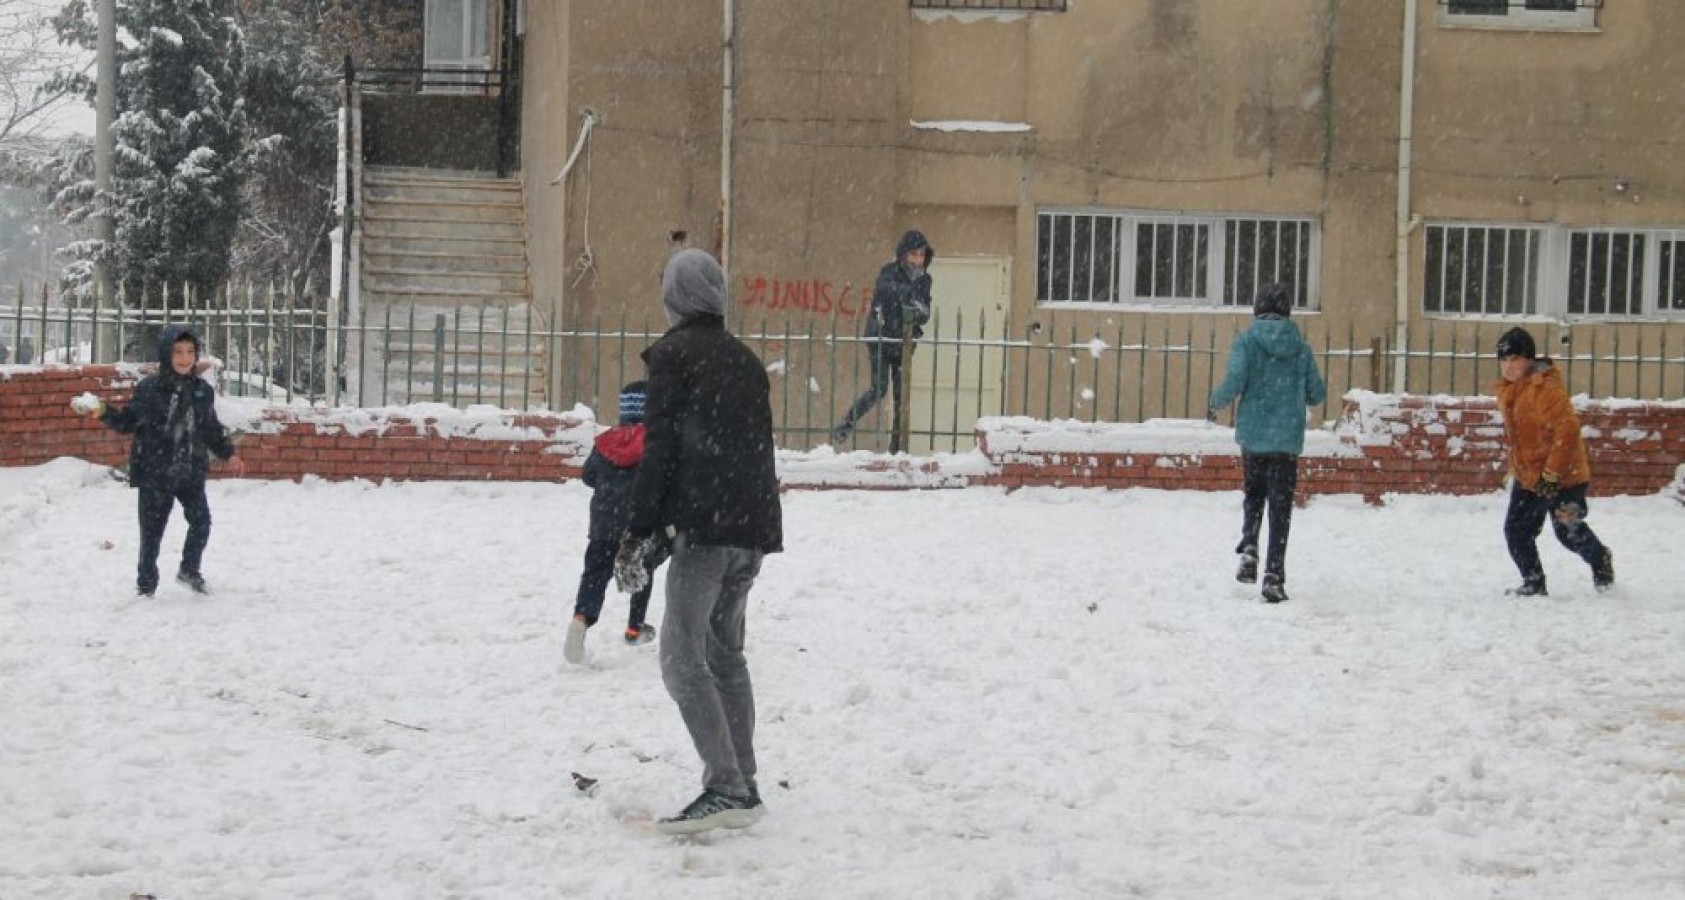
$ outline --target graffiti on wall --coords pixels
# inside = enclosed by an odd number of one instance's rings
[[[747,308],[758,308],[770,311],[791,310],[805,310],[811,313],[853,319],[865,313],[870,304],[870,290],[856,288],[850,281],[839,285],[828,280],[812,279],[783,280],[762,275],[744,277],[743,284],[742,305]]]

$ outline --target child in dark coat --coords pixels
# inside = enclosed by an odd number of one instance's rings
[[[587,547],[573,615],[564,646],[564,658],[576,665],[585,659],[584,643],[587,629],[598,622],[609,581],[613,578],[616,553],[629,521],[632,484],[644,455],[645,428],[644,423],[645,381],[636,381],[625,386],[619,396],[619,424],[598,436],[583,471],[583,482],[593,489]],[[646,644],[656,637],[656,629],[644,620],[653,585],[653,576],[631,596],[628,623],[624,636],[626,644]],[[643,561],[649,575],[667,558],[666,546],[653,546]]]
[[[244,474],[244,463],[234,457],[235,449],[215,413],[213,389],[196,371],[201,349],[199,339],[185,327],[166,327],[159,339],[159,371],[138,383],[129,406],[110,410],[98,399],[72,401],[74,410],[95,417],[117,432],[134,435],[129,458],[129,482],[138,492],[140,534],[137,591],[142,598],[154,595],[160,578],[157,561],[165,528],[176,501],[180,502],[189,526],[176,579],[195,593],[209,593],[200,565],[210,535],[211,515],[205,489],[210,456],[228,461],[231,473]]]

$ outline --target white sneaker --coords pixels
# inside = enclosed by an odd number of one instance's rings
[[[564,657],[568,663],[577,665],[583,662],[585,657],[585,639],[588,627],[585,621],[581,618],[576,616],[570,620],[564,644]]]

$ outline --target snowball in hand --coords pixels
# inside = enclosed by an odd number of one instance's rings
[[[91,393],[85,392],[72,399],[71,407],[74,412],[83,415],[98,413],[102,405],[101,399]]]

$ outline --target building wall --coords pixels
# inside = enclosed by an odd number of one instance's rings
[[[1685,5],[1661,0],[1604,3],[1595,31],[1521,31],[1450,27],[1435,3],[1423,3],[1419,23],[1413,211],[1425,220],[1569,226],[1685,227],[1685,95],[1677,89],[1685,70],[1675,49],[1685,33]],[[1685,335],[1680,319],[1642,323],[1580,322],[1568,330],[1537,316],[1530,324],[1546,352],[1583,358],[1678,357]],[[1411,341],[1420,346],[1425,328],[1438,325],[1443,345],[1447,323],[1458,339],[1489,354],[1497,330],[1491,321],[1433,321],[1417,313]],[[1424,233],[1419,228],[1412,236],[1411,300],[1418,312],[1424,283]],[[1664,367],[1651,366],[1646,378],[1626,380],[1624,396],[1655,397],[1663,390]],[[1424,365],[1411,380],[1412,389],[1424,389],[1430,374]],[[1682,375],[1675,364],[1669,382]],[[1597,389],[1583,381],[1577,390]]]
[[[1217,0],[1085,0],[1061,14],[958,15],[909,10],[905,0],[736,0],[736,103],[729,272],[742,321],[802,333],[857,335],[865,291],[903,229],[921,227],[942,254],[1006,256],[1012,275],[1009,335],[1041,325],[1040,335],[1178,334],[1194,346],[1224,347],[1250,320],[1247,309],[1192,312],[1125,306],[1099,309],[1037,304],[1037,211],[1054,208],[1308,216],[1320,223],[1319,309],[1297,318],[1315,346],[1394,344],[1396,217],[1404,0],[1274,0],[1266,5]],[[1685,7],[1672,0],[1625,0],[1605,5],[1595,33],[1450,28],[1436,0],[1422,0],[1417,11],[1412,211],[1428,222],[1685,225],[1685,107],[1673,45],[1685,36]],[[561,254],[534,263],[535,289],[561,300],[567,322],[660,322],[655,296],[669,230],[686,229],[690,245],[719,248],[722,4],[568,0],[551,12],[534,5],[527,46],[529,66],[565,68],[544,107],[528,87],[526,159],[553,175],[587,105],[604,112],[588,180],[576,174],[561,203],[534,204],[534,237],[566,233]],[[1479,357],[1509,320],[1432,321],[1421,313],[1425,228],[1409,237],[1411,347],[1454,341],[1470,358],[1435,368],[1412,362],[1410,388],[1439,391],[1456,364],[1460,382],[1493,377]],[[1584,355],[1685,344],[1685,324],[1575,323],[1567,352]],[[1026,132],[941,131],[912,124],[957,120],[1026,124]],[[589,183],[593,273],[574,284],[570,263],[584,251],[584,184]],[[1021,366],[1005,395],[1068,389]],[[850,398],[827,390],[813,419],[833,419]],[[778,287],[793,285],[814,300],[780,304]],[[1654,377],[1635,394],[1664,388]]]

